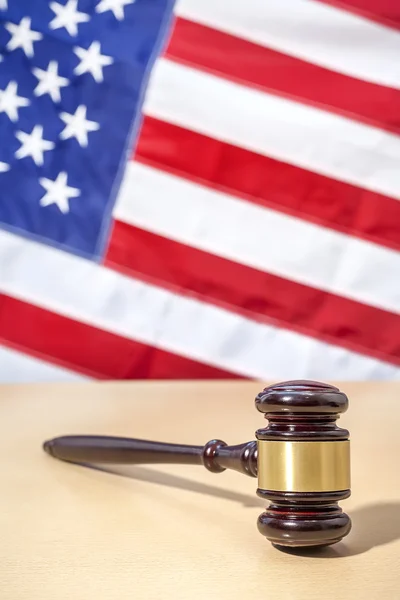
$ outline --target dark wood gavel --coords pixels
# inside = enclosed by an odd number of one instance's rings
[[[202,465],[213,473],[221,473],[228,468],[258,479],[257,495],[269,501],[269,507],[258,517],[257,528],[274,546],[299,547],[324,546],[336,543],[350,532],[351,518],[339,508],[338,501],[350,497],[350,449],[349,432],[337,426],[336,421],[348,407],[348,397],[334,386],[312,381],[289,381],[265,388],[255,399],[256,408],[269,420],[268,426],[255,432],[256,440],[232,447],[217,439],[211,440],[204,446],[179,445],[136,439],[106,436],[80,435],[61,436],[44,442],[44,450],[53,457],[75,463],[111,463],[118,464],[173,463]]]

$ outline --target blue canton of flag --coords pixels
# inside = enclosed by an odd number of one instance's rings
[[[0,1],[0,226],[11,231],[91,259],[100,260],[107,242],[112,218],[112,210],[126,163],[132,150],[141,122],[141,109],[145,90],[152,67],[165,42],[172,16],[173,0],[7,0]]]

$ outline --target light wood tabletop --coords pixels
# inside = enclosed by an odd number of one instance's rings
[[[232,471],[214,475],[201,466],[175,465],[85,467],[58,461],[42,452],[42,442],[57,435],[79,433],[116,435],[200,445],[217,436],[232,445],[254,439],[254,431],[267,423],[254,407],[254,397],[268,382],[107,382],[99,383],[8,385],[0,387],[0,532],[0,598],[7,600],[148,600],[159,598],[179,600],[237,600],[380,599],[400,599],[400,383],[337,383],[349,397],[350,407],[337,424],[351,431],[352,496],[340,504],[353,520],[352,532],[342,541],[321,551],[281,552],[258,533],[255,522],[266,503],[255,495],[257,480]]]

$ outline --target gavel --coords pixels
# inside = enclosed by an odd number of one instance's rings
[[[350,450],[349,431],[336,426],[336,421],[348,408],[348,397],[336,387],[315,381],[296,380],[284,382],[267,387],[255,397],[255,405],[268,421],[267,427],[255,431],[256,439],[243,444],[231,446],[216,438],[201,446],[183,445],[120,437],[88,435],[70,435],[58,437],[44,442],[43,449],[54,458],[75,463],[151,464],[158,463],[170,463],[192,465],[202,465],[212,473],[223,473],[227,468],[258,479],[257,495],[269,502],[268,508],[257,518],[258,531],[276,547],[301,547],[305,548],[331,545],[338,542],[351,531],[351,519],[339,506],[338,502],[350,497]]]

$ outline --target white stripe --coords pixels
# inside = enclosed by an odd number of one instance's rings
[[[396,31],[351,14],[311,0],[179,0],[175,10],[176,14],[182,17],[226,32],[344,74],[375,83],[400,88],[400,71],[398,67],[400,52],[400,34]]]
[[[154,68],[144,104],[144,112],[149,115],[271,157],[381,193],[400,198],[400,137],[370,126],[312,107],[242,86],[173,62],[166,59],[160,59]]]
[[[0,285],[5,293],[108,331],[245,375],[261,379],[305,377],[342,380],[357,379],[400,379],[400,368],[285,330],[254,322],[228,311],[124,276],[102,266],[27,240],[0,230],[0,271],[2,275]]]
[[[50,382],[65,382],[82,381],[87,380],[87,378],[60,367],[51,364],[39,359],[31,357],[16,351],[0,346],[0,384],[14,384],[27,383]]]
[[[395,285],[400,273],[400,253],[272,210],[249,203],[132,161],[128,166],[114,214],[117,219],[186,244],[240,263],[384,309],[400,313],[400,285]]]

